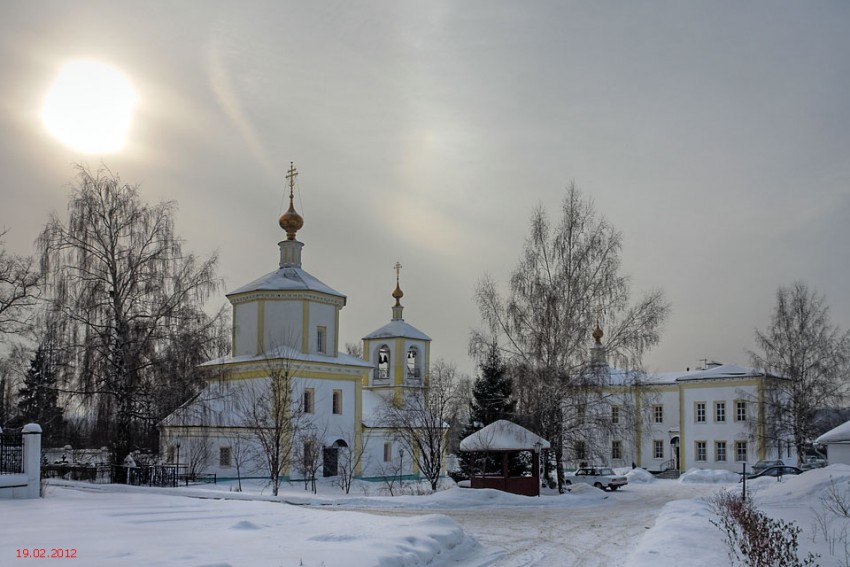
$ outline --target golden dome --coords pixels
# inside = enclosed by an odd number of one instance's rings
[[[601,344],[601,340],[604,334],[598,323],[597,323],[592,333],[592,335],[594,339],[596,344]]]
[[[279,224],[282,229],[286,231],[287,235],[287,240],[295,240],[296,232],[303,227],[304,221],[302,216],[295,211],[292,197],[290,197],[290,205],[288,210],[279,217]]]
[[[404,294],[399,285],[397,281],[397,285],[396,287],[392,293],[392,297],[396,299],[396,303],[398,304],[400,299],[404,296]]]

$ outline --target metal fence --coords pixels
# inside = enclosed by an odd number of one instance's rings
[[[23,439],[21,433],[0,433],[0,474],[20,474],[24,472],[23,467]]]
[[[137,486],[174,487],[184,483],[187,487],[190,483],[211,483],[215,484],[217,479],[215,474],[194,474],[179,470],[185,466],[178,467],[174,465],[144,465],[136,466],[114,465],[78,465],[63,463],[42,466],[42,478],[53,478],[82,481],[98,484],[125,484]]]

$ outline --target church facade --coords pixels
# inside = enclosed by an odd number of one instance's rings
[[[293,206],[293,186],[296,170],[289,168],[290,207],[278,220],[287,237],[279,243],[279,268],[227,294],[232,307],[232,354],[201,365],[210,375],[206,388],[160,423],[160,455],[192,473],[214,473],[220,478],[269,477],[269,442],[283,445],[284,462],[279,476],[285,479],[346,475],[354,478],[373,479],[419,476],[414,457],[404,453],[391,428],[384,427],[382,417],[386,404],[398,402],[427,388],[431,338],[403,320],[398,271],[390,322],[364,337],[362,358],[339,352],[339,320],[348,298],[306,271],[302,265],[302,243],[295,238],[304,221]]]

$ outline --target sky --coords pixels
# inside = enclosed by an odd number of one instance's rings
[[[145,200],[177,200],[176,224],[186,248],[202,256],[217,253],[225,290],[232,290],[278,267],[279,215],[285,208],[285,175],[291,161],[298,170],[296,207],[305,218],[303,268],[349,297],[341,316],[341,343],[354,342],[390,320],[396,261],[400,261],[405,320],[433,337],[432,359],[444,358],[470,374],[475,368],[467,353],[470,330],[482,326],[473,291],[484,273],[505,284],[518,260],[532,210],[541,205],[555,216],[568,184],[574,182],[623,236],[623,272],[631,276],[634,297],[660,287],[673,307],[660,343],[645,359],[647,370],[684,370],[705,358],[747,365],[755,329],[767,326],[777,287],[800,279],[825,295],[835,324],[850,328],[850,264],[846,247],[850,239],[850,33],[850,4],[843,2],[530,2],[248,2],[0,2],[0,164],[2,195],[0,226],[8,228],[5,245],[12,252],[27,255],[50,214],[65,215],[74,163],[108,167],[128,183],[139,183]],[[112,154],[85,153],[68,147],[49,134],[40,118],[42,100],[64,63],[87,58],[114,66],[127,76],[139,96],[124,148]]]

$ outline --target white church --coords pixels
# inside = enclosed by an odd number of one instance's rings
[[[264,470],[261,443],[257,435],[257,405],[268,404],[271,379],[285,373],[289,391],[286,404],[286,419],[298,422],[286,426],[284,443],[291,443],[290,458],[280,477],[291,480],[305,478],[304,456],[312,452],[318,456],[318,476],[337,476],[346,463],[356,478],[367,479],[419,476],[415,461],[395,440],[392,430],[382,427],[381,412],[390,399],[398,402],[427,388],[431,338],[404,320],[398,274],[401,266],[396,263],[396,289],[391,293],[395,301],[389,322],[363,337],[363,359],[339,351],[339,313],[346,304],[346,296],[313,276],[302,267],[302,243],[295,238],[305,222],[293,206],[295,167],[289,169],[290,207],[278,220],[287,237],[279,243],[279,263],[277,269],[225,295],[232,305],[232,354],[201,365],[213,375],[202,392],[160,422],[160,452],[168,463],[177,463],[192,472],[214,473],[220,478],[246,477],[268,477],[268,469]]]

